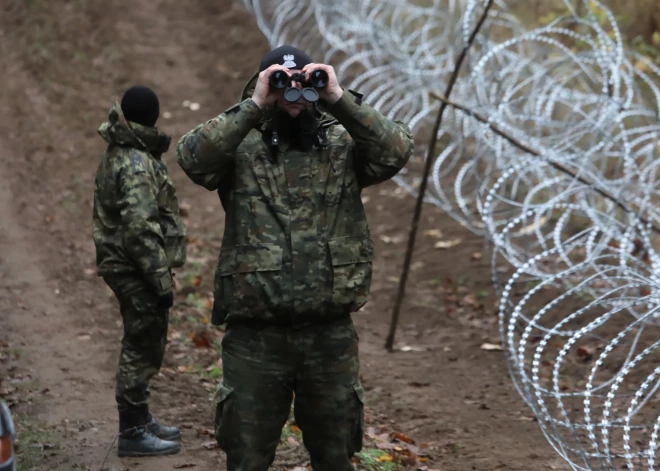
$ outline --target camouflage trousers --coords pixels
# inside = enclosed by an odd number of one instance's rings
[[[157,307],[157,296],[144,279],[136,276],[109,276],[103,278],[112,290],[119,302],[124,332],[116,379],[116,398],[120,419],[120,430],[145,423],[150,419],[148,403],[148,387],[150,379],[160,370],[164,356],[167,340],[168,318],[169,310]]]
[[[215,434],[217,442],[227,455],[227,471],[266,471],[273,462],[283,427],[289,416],[293,399],[295,421],[302,433],[304,445],[309,452],[313,471],[354,471],[350,458],[362,448],[364,413],[364,392],[359,379],[358,337],[350,317],[334,323],[296,329],[289,327],[239,324],[229,326],[222,342],[223,377],[216,394]]]

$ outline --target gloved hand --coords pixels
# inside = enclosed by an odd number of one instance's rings
[[[161,308],[168,309],[172,307],[174,302],[174,295],[172,291],[158,297],[158,306]]]

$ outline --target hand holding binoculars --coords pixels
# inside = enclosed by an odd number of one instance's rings
[[[296,102],[302,97],[306,101],[313,103],[319,100],[319,94],[317,90],[326,87],[329,79],[328,74],[325,70],[318,69],[311,72],[308,81],[303,73],[294,73],[290,76],[284,71],[278,70],[272,73],[269,78],[269,83],[272,88],[279,89],[286,88],[284,95],[285,100],[291,103]],[[304,87],[301,89],[291,86],[292,81],[299,83]]]

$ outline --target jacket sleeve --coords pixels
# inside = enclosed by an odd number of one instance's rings
[[[258,123],[262,112],[250,97],[222,113],[218,116],[199,125],[187,133],[177,143],[177,162],[192,181],[210,190],[216,190],[220,182],[232,166],[237,148],[253,127]]]
[[[362,188],[384,182],[395,176],[407,163],[414,150],[414,141],[412,133],[409,127],[400,121],[392,121],[384,116],[367,104],[362,102],[360,97],[347,90],[343,94],[340,100],[329,108],[330,112],[348,132],[354,143],[354,156],[355,168]]]
[[[172,288],[172,282],[165,250],[164,238],[161,230],[158,204],[157,200],[158,190],[156,178],[142,154],[136,151],[132,151],[123,154],[128,162],[121,166],[118,175],[119,207],[123,229],[123,246],[131,260],[136,264],[158,295],[167,294]]]

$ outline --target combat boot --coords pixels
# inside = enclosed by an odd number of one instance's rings
[[[165,425],[159,423],[155,418],[151,417],[151,419],[146,426],[148,431],[157,437],[163,440],[177,440],[181,439],[181,435],[180,430],[176,427],[165,426]]]
[[[179,443],[160,439],[143,426],[131,428],[121,433],[118,440],[118,457],[134,457],[161,456],[175,454],[180,451],[180,447]]]

